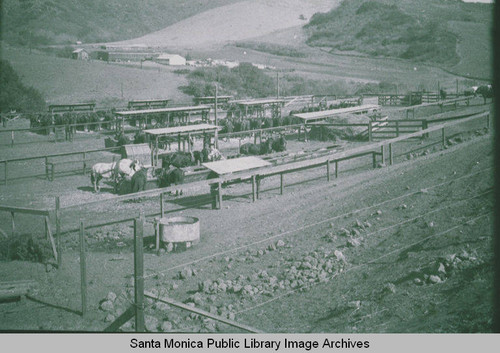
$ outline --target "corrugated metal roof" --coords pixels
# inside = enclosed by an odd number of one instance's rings
[[[180,133],[196,132],[207,131],[215,131],[218,127],[214,125],[204,124],[197,124],[195,125],[182,126],[165,128],[151,129],[144,130],[144,133],[152,135],[174,135]]]
[[[316,112],[295,114],[293,115],[306,121],[314,119],[325,118],[336,115],[347,113],[352,113],[370,110],[376,109],[380,109],[380,105],[369,104],[354,107],[335,109],[328,110]]]
[[[176,107],[164,108],[150,109],[130,111],[126,111],[116,112],[116,115],[124,116],[133,115],[147,114],[158,113],[172,112],[195,111],[200,111],[207,110],[211,109],[211,107],[207,105],[199,105],[197,106]]]
[[[185,58],[177,54],[161,54],[156,58],[159,59],[167,59],[178,58],[185,59]]]
[[[220,161],[203,163],[202,165],[218,174],[218,175],[222,175],[257,168],[268,166],[271,166],[271,163],[260,158],[253,156],[247,156],[249,157],[244,157],[224,160]]]
[[[242,105],[250,106],[252,105],[271,104],[279,103],[284,104],[285,102],[285,100],[281,99],[262,99],[258,100],[252,100],[240,101],[236,101],[237,104]]]

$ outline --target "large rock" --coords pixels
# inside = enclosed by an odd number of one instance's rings
[[[145,327],[147,331],[152,332],[156,332],[158,328],[159,322],[159,321],[156,317],[148,315],[145,315],[144,320]]]
[[[113,302],[112,302],[108,300],[104,300],[100,305],[100,309],[106,312],[112,312],[114,310],[114,306]]]

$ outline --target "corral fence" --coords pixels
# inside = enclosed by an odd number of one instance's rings
[[[439,93],[427,92],[412,92],[408,94],[388,94],[378,95],[378,104],[384,106],[410,106],[419,102],[418,104],[423,103],[435,103],[443,100]],[[461,96],[458,94],[447,94],[445,99],[455,99]]]
[[[98,160],[102,162],[103,157],[107,158],[112,157],[107,152],[119,151],[122,147],[112,147],[108,148],[72,152],[43,155],[39,156],[0,160],[0,164],[3,168],[3,185],[7,184],[8,180],[23,178],[44,177],[48,180],[53,180],[56,173],[67,173],[82,172],[83,175],[92,164]],[[74,168],[76,164],[79,168]]]
[[[339,167],[340,162],[368,155],[372,156],[374,168],[380,156],[380,163],[394,164],[395,144],[417,137],[428,136],[437,136],[437,144],[446,147],[447,130],[449,134],[461,124],[475,123],[474,128],[477,128],[478,119],[486,119],[486,124],[489,128],[489,111],[463,119],[436,125],[428,128],[383,141],[372,143],[349,150],[331,153],[307,160],[267,167],[251,171],[222,176],[212,179],[120,196],[90,202],[61,206],[60,198],[56,199],[55,208],[51,210],[38,210],[16,207],[0,206],[0,211],[11,213],[13,229],[13,234],[16,233],[14,218],[15,213],[24,213],[42,217],[49,230],[47,235],[54,251],[54,255],[61,266],[62,250],[60,242],[61,235],[80,231],[80,249],[81,259],[85,257],[84,241],[84,228],[82,223],[75,229],[73,215],[83,207],[93,207],[99,205],[142,199],[146,197],[158,197],[160,211],[146,216],[162,216],[166,213],[165,206],[164,194],[168,192],[174,192],[179,189],[187,190],[192,189],[198,191],[211,189],[211,198],[215,198],[211,208],[222,209],[223,201],[223,185],[235,184],[250,181],[251,185],[252,203],[259,199],[261,180],[275,176],[279,176],[279,184],[280,194],[284,193],[285,184],[284,175],[316,168],[324,168],[326,181],[331,181],[331,164],[335,165],[335,177],[338,177]],[[136,331],[144,330],[143,316],[144,302],[144,296],[217,320],[251,332],[259,332],[254,329],[200,310],[186,306],[168,298],[161,298],[156,295],[144,291],[143,256],[143,249],[142,236],[145,222],[143,214],[139,219],[135,216],[120,219],[113,222],[134,222],[134,264],[135,303],[107,329],[111,331],[116,330],[133,316],[136,316]],[[86,289],[85,260],[80,261],[81,269],[82,295],[82,314],[86,311]],[[55,230],[56,238],[51,240],[50,221],[50,215],[55,215]],[[101,227],[110,223],[108,218],[106,224],[97,222],[88,227]],[[62,231],[63,219],[67,220],[69,224]],[[69,217],[62,217],[65,212],[70,212]],[[158,245],[159,232],[156,236]]]
[[[403,134],[413,133],[420,130],[423,130],[427,128],[427,120],[389,120],[387,118],[379,120],[370,121],[368,125],[368,137],[369,141],[375,141],[383,139],[388,139],[398,137]]]

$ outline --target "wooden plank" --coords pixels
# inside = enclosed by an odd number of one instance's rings
[[[160,297],[156,296],[149,292],[144,292],[145,296],[154,300],[156,300],[170,305],[179,308],[196,314],[202,316],[215,320],[234,327],[253,333],[262,333],[264,332],[244,324],[239,323],[235,321],[227,319],[222,317],[197,308],[196,307],[192,307],[182,303],[166,297]]]
[[[104,332],[117,332],[119,328],[133,317],[134,317],[135,313],[135,309],[134,305],[132,305],[121,315],[112,323],[107,327],[104,330]]]
[[[258,168],[266,166],[271,166],[271,163],[262,159],[258,157],[252,156],[247,157],[243,157],[212,162],[202,163],[202,167],[203,166],[213,171],[219,175],[221,175],[238,172],[255,168]]]
[[[15,219],[15,214],[14,212],[10,212],[11,214],[11,223],[12,237],[14,237],[16,232]]]
[[[283,195],[284,191],[284,177],[283,173],[280,173],[280,194]]]
[[[252,201],[255,202],[257,197],[256,192],[256,176],[254,175],[252,175]]]
[[[135,322],[136,332],[145,332],[144,317],[144,282],[143,243],[144,216],[142,214],[139,219],[134,219],[134,278],[135,300]]]
[[[85,231],[84,224],[83,220],[80,220],[79,244],[80,256],[80,263],[81,285],[81,308],[82,316],[85,316],[87,312],[87,284],[86,261],[86,256],[85,235]]]
[[[392,143],[389,143],[388,148],[389,146],[389,163],[392,167],[393,163],[393,156]]]
[[[62,259],[61,242],[60,240],[61,236],[61,230],[60,209],[60,198],[58,195],[56,198],[55,210],[56,226],[56,241],[57,247],[56,245],[57,251],[57,259],[58,267],[60,267],[62,263]]]
[[[54,256],[54,258],[57,262],[58,256],[58,252],[56,246],[50,227],[50,221],[48,216],[45,216],[45,225],[46,233],[51,245]]]
[[[217,191],[218,205],[218,209],[222,209],[222,199],[223,201],[222,192],[222,185],[219,181]]]

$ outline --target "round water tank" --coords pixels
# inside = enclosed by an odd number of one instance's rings
[[[167,243],[190,242],[197,242],[200,238],[200,232],[199,219],[194,217],[184,216],[178,216],[169,218],[165,217],[160,219],[159,228],[160,234],[162,241]]]

